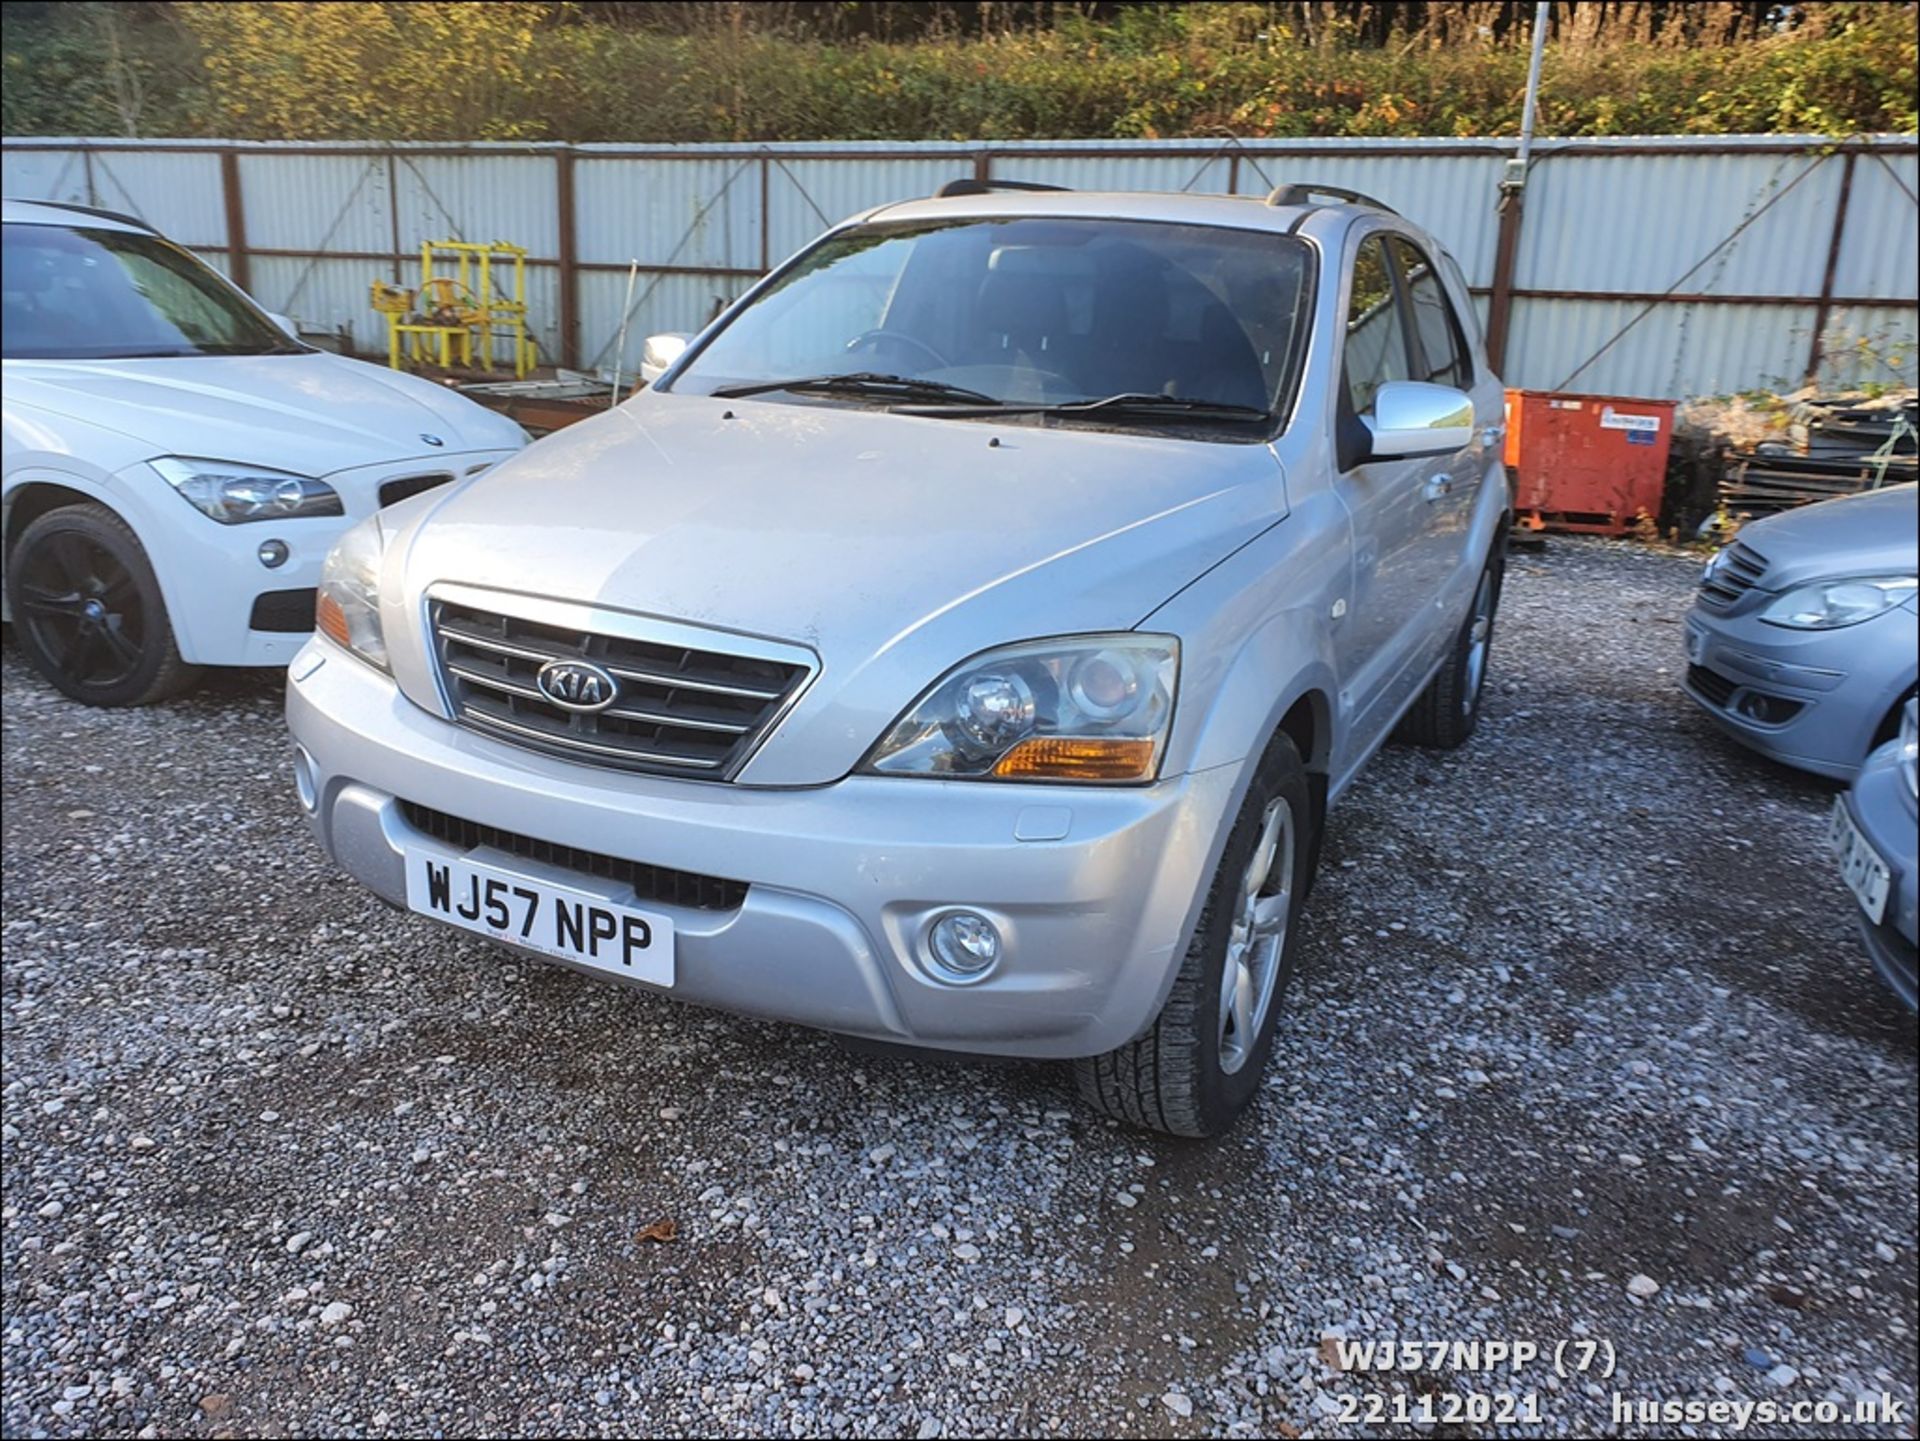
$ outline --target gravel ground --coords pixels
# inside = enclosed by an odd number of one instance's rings
[[[1616,1434],[1610,1398],[1841,1401],[1890,1392],[1909,1419],[1859,1434],[1913,1436],[1916,1369],[1916,1026],[1871,977],[1821,838],[1832,791],[1723,742],[1677,692],[1679,632],[1695,562],[1620,546],[1568,541],[1514,560],[1483,731],[1461,754],[1384,753],[1337,809],[1275,1067],[1255,1111],[1221,1144],[1167,1143],[1090,1117],[1055,1070],[874,1058],[808,1032],[721,1017],[514,958],[387,910],[329,871],[295,814],[275,676],[231,675],[169,708],[109,715],[68,705],[6,658],[4,711],[4,1431],[10,1435],[465,1434],[1396,1434],[1341,1420],[1342,1399],[1493,1390],[1537,1394],[1541,1421],[1508,1434]],[[1544,1359],[1516,1374],[1338,1372],[1325,1337],[1609,1342],[1613,1378],[1560,1380]]]

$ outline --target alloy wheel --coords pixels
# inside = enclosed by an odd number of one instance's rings
[[[1469,632],[1465,679],[1461,704],[1462,714],[1471,712],[1477,703],[1484,679],[1493,626],[1494,610],[1494,574],[1490,569],[1482,573],[1474,600]]]
[[[53,667],[72,684],[85,688],[108,688],[129,679],[143,659],[146,637],[144,609],[134,575],[110,548],[87,536],[65,530],[50,535],[19,560],[23,570],[18,597],[19,619]]]
[[[1237,1073],[1253,1055],[1277,989],[1291,915],[1296,836],[1294,810],[1284,797],[1273,798],[1262,812],[1259,834],[1235,898],[1219,997],[1218,1057],[1221,1070],[1229,1074]]]

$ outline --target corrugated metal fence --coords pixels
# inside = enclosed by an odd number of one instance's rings
[[[1342,184],[1377,196],[1436,233],[1458,258],[1501,335],[1510,385],[1669,397],[1795,385],[1814,372],[1826,383],[1915,383],[1918,146],[1912,136],[1837,139],[1767,136],[1579,140],[1537,142],[1521,220],[1499,207],[1499,181],[1513,142],[1475,139],[1294,141],[840,142],[777,145],[565,146],[7,139],[0,149],[0,187],[8,197],[68,200],[134,212],[222,267],[266,305],[320,329],[346,329],[362,353],[383,344],[367,282],[413,276],[422,239],[510,240],[530,248],[529,306],[544,359],[581,369],[612,364],[631,261],[640,267],[623,367],[631,371],[646,333],[697,328],[727,300],[830,223],[875,204],[929,193],[956,175],[1001,176],[1090,188],[1262,194],[1284,180]]]

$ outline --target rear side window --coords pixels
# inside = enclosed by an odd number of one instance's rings
[[[1455,287],[1455,294],[1471,296],[1471,289],[1464,274],[1455,259],[1443,251],[1438,258],[1443,268]],[[1480,318],[1470,303],[1467,311],[1455,313],[1461,321],[1465,337],[1471,342],[1479,341],[1481,334]],[[1471,356],[1471,344],[1467,352]]]
[[[1432,261],[1417,247],[1400,237],[1393,241],[1403,284],[1410,302],[1416,339],[1421,357],[1416,378],[1464,389],[1472,383],[1471,367],[1458,320]]]
[[[1382,236],[1373,235],[1363,241],[1355,258],[1347,317],[1344,366],[1349,399],[1355,416],[1368,413],[1379,389],[1389,381],[1413,379],[1406,333]]]

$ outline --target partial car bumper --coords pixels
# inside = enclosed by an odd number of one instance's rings
[[[294,662],[287,695],[301,794],[319,840],[348,874],[398,906],[406,903],[406,853],[473,854],[435,836],[463,833],[443,818],[489,827],[487,862],[564,884],[581,880],[557,847],[746,885],[722,910],[674,905],[635,889],[609,899],[670,914],[677,946],[673,995],[713,1007],[882,1040],[985,1054],[1066,1058],[1104,1052],[1142,1032],[1157,1012],[1179,963],[1236,783],[1232,767],[1200,772],[1141,788],[1085,789],[856,776],[816,789],[770,789],[639,776],[551,760],[458,728],[405,699],[387,677],[318,639]],[[944,982],[926,957],[925,932],[936,915],[957,905],[989,915],[1005,937],[1001,960],[983,979]]]
[[[184,658],[198,664],[229,666],[285,666],[312,633],[315,592],[325,555],[349,520],[332,516],[289,522],[217,527],[210,521],[192,536],[189,562],[178,575],[162,578],[177,644]],[[288,551],[282,563],[269,568],[259,559],[262,546],[275,540]]]
[[[1920,807],[1901,772],[1896,745],[1876,750],[1843,801],[1855,827],[1893,873],[1884,916],[1877,924],[1862,910],[1858,917],[1862,935],[1875,969],[1908,1007],[1920,1006],[1920,978],[1917,974],[1920,928]]]
[[[1853,778],[1893,709],[1914,686],[1916,645],[1920,643],[1914,612],[1902,606],[1856,626],[1824,632],[1792,630],[1760,621],[1752,611],[1733,616],[1717,614],[1696,604],[1685,622],[1687,661],[1685,691],[1723,729],[1749,746],[1787,764],[1841,780]]]

